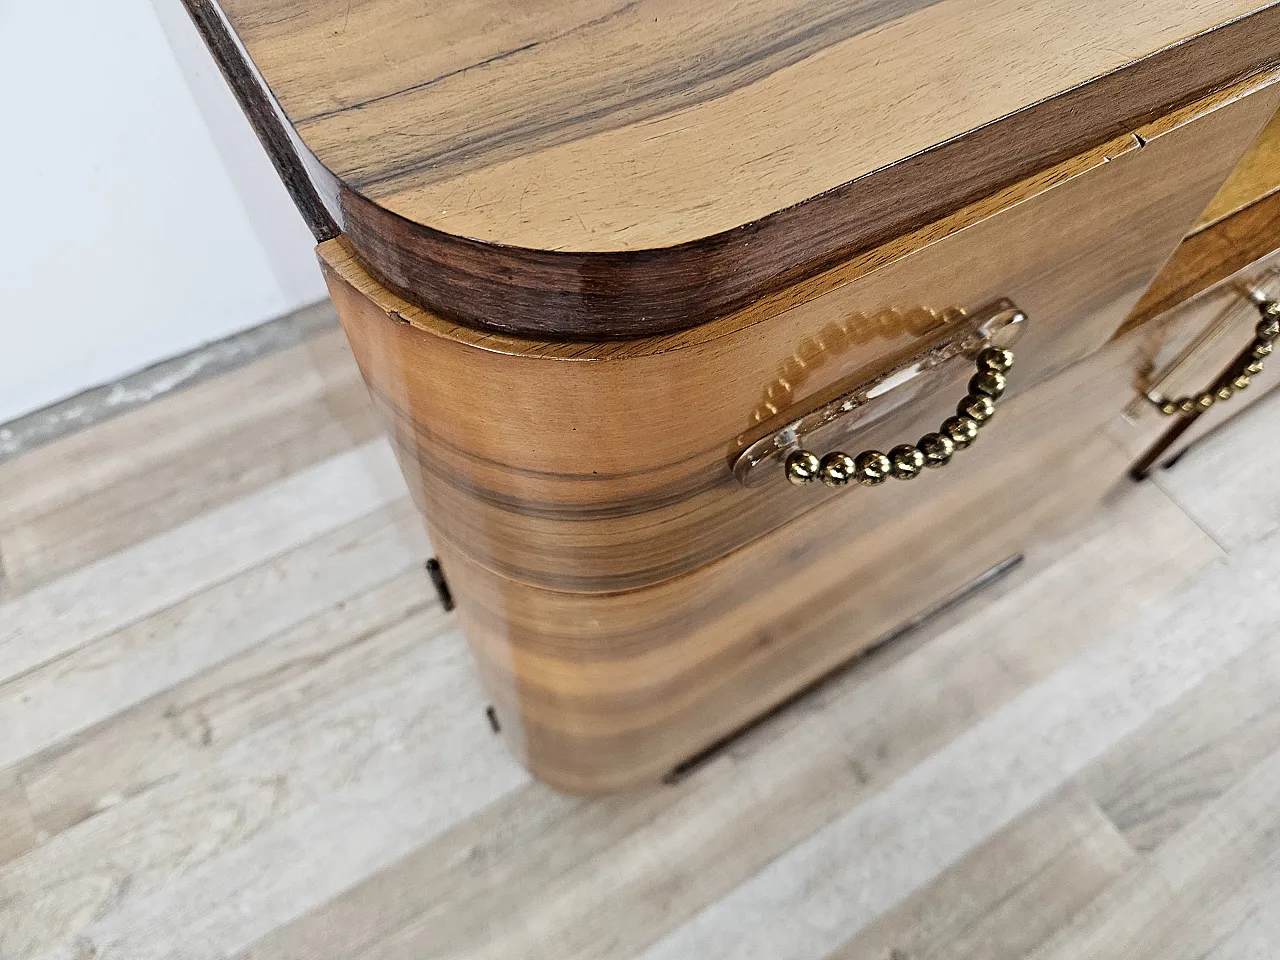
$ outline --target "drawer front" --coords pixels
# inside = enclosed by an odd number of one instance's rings
[[[686,574],[840,497],[838,510],[875,515],[923,492],[847,490],[832,493],[819,484],[796,490],[782,479],[746,490],[735,479],[730,466],[744,447],[842,389],[880,374],[931,344],[937,316],[1009,297],[1029,316],[1009,385],[1009,400],[1094,351],[1113,334],[1162,263],[1277,106],[1276,87],[1259,79],[1150,125],[940,222],[862,256],[731,317],[680,335],[610,344],[541,343],[469,332],[415,308],[370,280],[340,240],[319,248],[330,288],[366,379],[387,415],[411,486],[439,533],[479,565],[510,579],[563,591],[602,592],[637,588]],[[882,449],[916,439],[951,413],[964,382],[959,378],[898,409],[848,442]],[[985,433],[965,458],[989,456],[997,443]],[[1002,413],[989,429],[998,437]]]
[[[1151,333],[1150,359],[1138,389],[1171,398],[1197,397],[1233,370],[1240,353],[1252,342],[1260,315],[1254,299],[1280,300],[1280,250],[1169,313]],[[1280,385],[1280,362],[1274,355],[1265,361],[1262,371],[1250,377],[1249,387],[1201,412],[1163,416],[1151,401],[1137,397],[1126,410],[1127,428],[1148,439],[1154,425],[1163,428],[1156,439],[1135,450],[1135,471],[1140,474],[1171,462],[1197,440],[1218,428]]]
[[[691,574],[641,589],[606,595],[549,590],[500,577],[472,560],[433,525],[432,536],[452,588],[460,616],[509,742],[536,775],[564,791],[594,793],[655,781],[910,621],[928,613],[986,571],[1044,539],[1096,503],[1124,474],[1130,459],[1105,431],[1130,394],[1137,356],[1128,337],[1012,400],[1001,413],[1004,428],[985,439],[988,456],[959,460],[951,477],[938,473],[874,491],[880,510],[856,511],[830,499],[787,526]]]

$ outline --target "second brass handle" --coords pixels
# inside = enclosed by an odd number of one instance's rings
[[[1264,300],[1257,303],[1262,316],[1256,327],[1253,340],[1222,375],[1206,390],[1195,395],[1172,399],[1153,391],[1146,393],[1147,399],[1165,415],[1203,413],[1219,402],[1225,402],[1250,385],[1251,377],[1263,371],[1263,361],[1273,352],[1273,343],[1280,334],[1280,301]]]
[[[996,346],[981,350],[976,359],[977,372],[969,382],[969,392],[957,405],[957,415],[945,421],[938,432],[925,434],[916,444],[905,444],[894,447],[886,454],[872,449],[853,456],[837,450],[819,459],[814,453],[803,449],[792,452],[785,461],[784,467],[788,480],[794,485],[802,485],[819,480],[831,487],[842,487],[855,480],[863,485],[879,485],[891,477],[903,480],[913,479],[926,467],[938,468],[947,465],[957,450],[966,448],[974,442],[980,429],[994,415],[996,403],[1006,390],[1005,374],[1015,362],[1013,352]]]

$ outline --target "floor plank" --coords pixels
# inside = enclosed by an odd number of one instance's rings
[[[356,380],[316,398],[315,404],[264,419],[247,429],[210,439],[199,448],[176,455],[166,462],[0,533],[5,559],[5,596],[13,597],[72,570],[126,548],[376,437],[378,433],[363,383]]]
[[[0,687],[0,724],[7,720],[14,733],[0,748],[24,784],[40,829],[55,834],[95,812],[179,773],[215,744],[230,741],[267,717],[284,717],[304,699],[326,693],[316,677],[319,666],[332,658],[344,663],[364,639],[437,599],[422,567],[423,548],[405,530],[413,530],[411,508],[406,504],[367,517],[8,684]],[[299,689],[285,683],[295,671],[305,670],[306,686]]]
[[[831,955],[830,960],[1020,960],[1070,919],[1133,861],[1135,854],[1104,814],[1083,794],[1070,787],[1054,795],[1003,830],[879,918]]]
[[[0,865],[24,853],[34,847],[40,840],[34,816],[22,783],[13,772],[0,771]]]
[[[1280,910],[1275,909],[1273,899],[1254,909],[1237,930],[1204,955],[1204,960],[1274,960],[1280,943]]]
[[[148,617],[203,590],[404,496],[404,486],[387,443],[378,439],[201,516],[180,527],[84,567],[32,591],[0,603],[0,683],[84,647],[115,630]]]
[[[1111,960],[1199,960],[1233,935],[1261,909],[1274,910],[1280,878],[1280,751],[1276,751],[1226,794],[1122,877],[1033,955],[1034,960]]]
[[[0,529],[8,529],[126,479],[139,470],[153,469],[181,451],[196,449],[208,437],[235,431],[255,422],[264,412],[295,409],[320,394],[330,378],[345,378],[338,351],[344,342],[336,330],[192,388],[145,405],[87,430],[76,432],[0,464]]]
[[[1227,559],[1191,586],[1027,691],[930,756],[890,786],[795,847],[642,954],[650,960],[724,953],[775,960],[820,956],[836,948],[880,914],[1027,810],[1222,663],[1280,628],[1280,595],[1272,586],[1280,577],[1280,550],[1277,543],[1264,542]],[[1237,603],[1215,625],[1187,615],[1189,609],[1211,609],[1212,599],[1234,584]]]
[[[1153,487],[1134,488],[1106,521],[1093,524],[1061,547],[1066,560],[1042,570],[993,604],[975,604],[970,617],[901,657],[888,649],[761,728],[680,786],[627,798],[568,804],[537,784],[411,855],[387,873],[267,938],[243,956],[257,958],[363,958],[370,959],[455,957],[590,958],[629,957],[855,805],[883,788],[1030,684],[1077,657],[1099,631],[1126,622],[1144,599],[1160,597],[1221,556],[1215,546]],[[1077,603],[1080,577],[1091,579],[1091,604]],[[935,695],[921,704],[911,691],[927,690]]]
[[[0,869],[0,957],[71,957],[90,948],[108,957],[222,957],[364,878],[451,824],[528,781],[488,727],[467,652],[436,603],[362,642],[357,662],[325,661],[329,693],[312,696],[306,678],[293,677],[295,710],[230,742],[211,741],[200,763],[129,798],[121,798]]]
[[[417,529],[410,505],[403,501],[395,508],[379,511],[225,581],[0,684],[0,727],[9,731],[0,746],[0,767],[18,762],[232,656],[336,602],[347,600],[412,566],[419,571],[428,554],[425,535],[410,536]]]
[[[373,438],[378,430],[366,391],[339,332],[330,332],[252,366],[139,409],[86,432],[74,434],[0,466],[0,553],[5,558],[0,598],[10,598],[76,568],[126,548]],[[246,404],[244,395],[262,399]]]
[[[1153,851],[1229,789],[1280,744],[1280,644],[1263,641],[1218,670],[1094,764],[1081,779],[1082,786],[1117,825],[1128,843],[1141,852]]]

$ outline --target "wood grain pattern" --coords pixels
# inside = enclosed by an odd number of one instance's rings
[[[471,960],[561,960],[566,956],[625,960],[691,918],[817,830],[870,799],[1032,685],[1078,658],[1098,636],[1127,627],[1137,606],[1178,588],[1222,553],[1153,487],[1132,489],[1104,517],[1057,543],[1039,567],[998,600],[989,593],[966,602],[961,611],[864,660],[752,732],[677,785],[586,801],[562,797],[535,782],[402,859],[398,864],[263,940],[236,960],[440,960],[465,955]],[[1090,605],[1078,602],[1081,577],[1097,584]],[[907,693],[922,688],[935,694],[922,700]]]
[[[1273,843],[1274,777],[1255,775],[1274,749],[1276,538],[1251,546],[1222,532],[1265,529],[1280,515],[1255,481],[1223,475],[1171,491],[1230,551],[1229,558],[1156,485],[1130,485],[1083,529],[1040,550],[1002,584],[871,656],[740,739],[676,785],[591,801],[560,796],[523,776],[488,729],[461,634],[441,616],[420,573],[406,572],[278,633],[261,637],[212,667],[0,771],[0,841],[22,837],[19,857],[0,866],[0,955],[45,960],[94,956],[199,960],[510,960],[631,960],[653,946],[653,956],[724,956],[752,912],[714,907],[745,884],[766,895],[764,923],[788,934],[788,949],[769,956],[820,960],[835,951],[876,960],[950,939],[961,956],[979,938],[993,960],[1062,925],[1053,957],[1136,957],[1233,959],[1275,956]],[[1248,415],[1209,441],[1223,458],[1249,450],[1261,477],[1279,465],[1266,421]],[[111,440],[122,456],[146,460],[184,420],[180,410]],[[1158,845],[1125,862],[1093,803],[1122,820],[1124,834]],[[236,607],[212,602],[205,625],[211,638],[235,631]],[[276,587],[280,605],[310,604],[311,585],[296,576]],[[809,895],[840,890],[820,914],[787,877],[809,878]],[[1022,774],[1031,765],[1047,771],[1048,799],[1038,802]],[[275,521],[272,501],[248,495],[240,501],[267,527]],[[676,932],[693,923],[710,946],[696,954]],[[252,397],[232,392],[226,403],[251,408],[268,400],[270,383]],[[865,843],[850,829],[876,811],[884,815]],[[1165,479],[1186,475],[1209,447],[1199,445]],[[1096,907],[1074,910],[1095,882],[1106,882]],[[1158,926],[1125,947],[1154,907]],[[37,488],[62,476],[54,462],[47,475],[29,474]],[[1144,895],[1125,893],[1145,862]],[[193,537],[189,549],[225,550]],[[1170,883],[1185,889],[1170,911]],[[1015,811],[999,827],[990,810]],[[316,570],[346,562],[334,552]]]
[[[1153,282],[1119,332],[1124,333],[1156,315],[1176,308],[1229,279],[1280,249],[1280,195],[1272,194],[1235,214],[1186,238]]]
[[[1276,110],[1278,88],[1268,76],[1230,89],[1017,188],[993,214],[960,214],[928,246],[901,237],[891,253],[840,268],[847,282],[780,313],[761,307],[682,337],[600,348],[477,336],[395,298],[361,269],[344,242],[320,248],[326,278],[363,373],[386,412],[411,489],[428,516],[435,543],[506,733],[532,771],[562,789],[581,793],[617,789],[657,778],[944,599],[1104,492],[1118,478],[1123,457],[1101,429],[1131,397],[1138,368],[1135,336],[1082,363],[1118,327],[1158,265]],[[972,308],[998,296],[1012,297],[1033,318],[998,425],[940,474],[870,492],[800,494],[783,481],[744,492],[727,468],[744,444],[927,343],[931,298]],[[883,449],[937,427],[963,391],[967,371],[944,389],[906,405],[857,435],[855,445]],[[984,500],[1001,503],[1000,525],[971,507]],[[824,628],[839,613],[842,641],[833,644]]]
[[[0,866],[38,845],[40,838],[32,811],[22,782],[11,772],[0,771]]]
[[[1199,341],[1153,349],[1145,378],[1147,384],[1164,380],[1162,392],[1173,395],[1195,394],[1214,382],[1236,359],[1258,316],[1245,299],[1254,294],[1280,296],[1276,289],[1280,240],[1280,169],[1275,162],[1280,145],[1280,115],[1268,125],[1201,218],[1196,230],[1183,242],[1140,301],[1118,335],[1139,326],[1163,310],[1180,314],[1180,321],[1160,328],[1204,331]],[[1171,463],[1187,448],[1251,406],[1280,382],[1280,376],[1273,366],[1254,378],[1250,391],[1204,413],[1177,416],[1163,435],[1145,449],[1134,448],[1135,475],[1143,476],[1158,465]],[[1131,419],[1149,421],[1156,413],[1136,403],[1127,410]]]
[[[1258,544],[1215,566],[1176,596],[1161,598],[1118,631],[1099,638],[1069,665],[1024,692],[872,798],[814,834],[640,955],[645,960],[676,960],[719,953],[798,960],[827,955],[906,895],[930,880],[996,830],[1061,788],[1066,781],[1193,687],[1207,674],[1271,635],[1280,619],[1280,597],[1272,588],[1271,577],[1280,574],[1280,554]],[[1188,846],[1197,853],[1187,868],[1227,852],[1213,844],[1235,833],[1231,845],[1247,867],[1253,825],[1226,817]],[[1244,588],[1236,594],[1239,608],[1217,621],[1213,644],[1204,642],[1205,624],[1187,619],[1186,612],[1217,597],[1228,583]],[[1276,815],[1271,771],[1233,793],[1272,824]],[[1077,944],[1102,947],[1099,956],[1129,956],[1104,952],[1118,942],[1115,936]],[[1248,587],[1234,573],[1248,567]],[[1160,867],[1178,870],[1172,857]],[[1174,933],[1175,925],[1152,930]]]
[[[1064,924],[1132,863],[1134,852],[1104,813],[1080,790],[1068,787],[1026,814],[882,916],[829,956],[828,960],[862,960],[866,958],[911,958],[915,960],[1020,960]]]
[[[1096,763],[1080,780],[1081,786],[1098,803],[1133,848],[1145,854],[1159,849],[1243,780],[1255,766],[1265,761],[1280,738],[1280,707],[1275,698],[1275,678],[1280,675],[1280,649],[1275,643],[1260,643],[1206,678],[1197,688],[1156,716],[1143,728]]]
[[[1019,552],[1097,501],[1123,472],[1128,460],[1100,430],[1131,391],[1133,355],[1126,342],[1072,368],[1010,403],[1001,414],[1001,431],[983,438],[984,456],[957,461],[941,474],[889,488],[874,511],[836,497],[773,533],[698,571],[642,589],[610,594],[564,593],[528,586],[487,572],[436,527],[432,536],[459,605],[458,611],[512,746],[537,776],[570,792],[601,792],[654,780],[867,648],[903,622],[926,612],[980,573]],[[1042,429],[1047,418],[1057,418],[1053,432]],[[1057,416],[1070,406],[1072,418]]]
[[[1276,115],[1244,157],[1197,222],[1196,231],[1202,230],[1258,202],[1280,189],[1280,114]]]
[[[225,13],[303,140],[342,184],[343,226],[379,279],[438,312],[498,330],[580,337],[637,336],[701,323],[965,204],[1275,62],[1280,8],[1253,0],[1148,0],[1140,6],[1058,0],[1030,9],[1012,0],[896,0],[891,4],[776,1],[740,6],[599,0],[516,9],[492,0],[427,13],[404,0],[303,4],[288,0],[223,0]]]
[[[0,681],[23,674],[186,599],[211,580],[220,581],[255,568],[276,555],[352,521],[398,498],[403,490],[390,453],[380,441],[346,453],[194,519],[189,522],[9,600],[0,601]],[[264,508],[274,521],[264,525],[256,519]]]
[[[26,812],[38,829],[52,836],[71,829],[107,809],[179,776],[260,730],[342,693],[356,671],[371,666],[378,637],[435,606],[434,594],[418,565],[331,604],[316,603],[333,584],[321,582],[310,595],[297,587],[298,579],[279,579],[277,609],[259,607],[255,625],[245,630],[226,602],[229,590],[210,590],[207,608],[229,628],[248,634],[238,647],[206,658],[198,672],[168,673],[168,688],[158,676],[148,686],[79,700],[79,722],[64,723],[48,743],[12,767],[25,790]],[[403,521],[402,516],[372,516],[383,527],[370,537],[370,522],[279,559],[273,572],[325,569],[329,562],[338,577],[352,570],[337,565],[351,556],[351,565],[378,566],[378,553],[393,554],[394,534],[386,520]],[[210,652],[221,638],[216,631],[201,632],[180,624],[167,641],[173,646],[201,646]],[[127,646],[103,644],[99,648],[99,663],[119,655],[119,666],[136,669],[145,660]],[[65,671],[73,684],[85,674]],[[86,724],[94,715],[108,720]],[[394,561],[379,569],[384,577]],[[412,537],[400,542],[412,547]]]
[[[155,960],[180,955],[210,958],[233,953],[321,897],[335,896],[347,883],[345,870],[385,866],[399,851],[425,841],[456,817],[471,814],[527,780],[483,724],[482,701],[474,687],[464,645],[445,632],[442,611],[436,604],[372,634],[353,657],[324,658],[299,670],[266,675],[266,692],[297,698],[296,709],[221,743],[217,736],[199,752],[202,761],[129,797],[104,797],[99,812],[0,870],[0,956],[60,957],[88,942],[108,943],[132,959]],[[362,805],[377,797],[399,800],[399,810],[373,824],[364,823]],[[323,845],[327,865],[316,861],[316,836],[328,831],[341,841]],[[298,697],[317,678],[329,696]],[[256,695],[252,686],[239,694],[248,701]],[[199,744],[199,725],[187,732]]]
[[[240,651],[383,582],[423,562],[429,551],[405,503],[395,509],[376,511],[284,555],[232,577],[201,593],[76,648],[8,680],[0,689],[0,719],[8,733],[0,749],[0,764],[14,763],[139,702],[179,680],[200,674]],[[210,619],[220,624],[220,629],[210,629]]]
[[[339,385],[348,378],[349,360],[340,329],[333,328],[310,341],[286,348],[179,393],[175,393],[103,422],[100,428],[71,433],[58,440],[30,450],[0,465],[0,526],[15,527],[64,508],[115,485],[127,483],[133,468],[156,469],[209,439],[230,433],[253,433],[259,415],[284,414],[298,416],[303,408],[323,395],[326,384]],[[138,448],[136,436],[153,436],[153,442]],[[236,401],[250,396],[261,398],[255,406]]]
[[[515,579],[559,590],[605,592],[639,587],[692,571],[832,498],[826,490],[796,491],[784,482],[744,492],[727,467],[740,449],[847,386],[884,371],[921,348],[931,309],[977,308],[998,297],[1010,297],[1032,317],[1011,382],[1011,397],[1086,355],[1111,336],[1160,264],[1275,108],[1277,88],[1264,82],[1229,91],[1138,131],[1145,147],[1131,133],[926,229],[899,239],[781,296],[687,333],[617,344],[549,343],[474,333],[412,306],[375,283],[341,242],[320,249],[331,291],[359,362],[394,435],[411,488],[444,536],[488,568]],[[936,428],[965,389],[966,372],[925,400],[914,403],[850,442],[886,449]]]
[[[1029,955],[1036,960],[1097,960],[1119,956],[1142,960],[1190,960],[1204,956],[1256,912],[1273,908],[1275,885],[1280,881],[1277,812],[1273,799],[1280,787],[1280,753],[1273,752],[1215,804],[1114,885],[1039,950]]]
[[[303,344],[112,419],[97,430],[75,433],[0,466],[0,554],[5,558],[0,598],[12,598],[71,571],[161,533],[372,439],[378,432],[377,419],[340,329],[332,329]],[[155,442],[143,450],[130,450],[130,438],[155,431]],[[262,398],[251,407],[234,401],[243,395]]]

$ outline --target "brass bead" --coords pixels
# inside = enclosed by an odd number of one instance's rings
[[[970,393],[989,397],[994,400],[999,399],[1006,390],[1006,379],[1002,374],[992,371],[985,371],[977,374],[969,381],[968,388]]]
[[[957,414],[968,418],[982,425],[994,415],[995,409],[994,401],[990,397],[973,394],[969,394],[957,406]]]
[[[800,450],[789,455],[786,461],[785,468],[788,480],[794,485],[802,485],[812,482],[817,478],[820,468],[820,463],[817,457],[809,451]]]
[[[1165,400],[1160,404],[1159,409],[1162,414],[1166,416],[1171,416],[1179,412],[1179,406],[1175,401],[1169,400]]]
[[[925,464],[925,458],[922,452],[914,446],[909,444],[905,444],[894,447],[889,453],[893,475],[897,478],[903,480],[912,479],[919,475]]]
[[[1011,368],[1014,362],[1014,356],[1011,351],[996,347],[992,347],[981,350],[976,359],[979,370],[1004,374]]]
[[[970,446],[978,436],[979,426],[976,422],[967,417],[956,416],[948,419],[942,425],[942,431],[955,445],[957,449],[964,449]]]
[[[841,487],[847,484],[853,479],[856,467],[853,458],[843,452],[833,452],[824,457],[821,462],[821,480],[827,485],[833,487]]]
[[[956,449],[956,444],[949,437],[939,433],[928,433],[919,439],[917,446],[924,457],[924,466],[931,468],[939,468],[946,465],[951,459]]]
[[[1207,391],[1200,394],[1195,398],[1197,408],[1202,412],[1211,408],[1215,401],[1215,397],[1213,393]]]
[[[1263,341],[1255,341],[1250,352],[1251,356],[1257,360],[1261,360],[1271,355],[1273,351],[1273,344]]]
[[[1256,329],[1256,335],[1259,340],[1267,342],[1275,341],[1280,334],[1280,318],[1273,314],[1269,314],[1258,322]]]
[[[888,456],[878,451],[868,451],[859,455],[855,461],[855,477],[860,484],[871,486],[881,484],[887,480],[892,470],[892,464]]]
[[[1251,382],[1249,376],[1242,373],[1234,377],[1230,382],[1231,386],[1237,391],[1242,391],[1248,388]]]
[[[1223,384],[1214,391],[1217,401],[1228,401],[1233,397],[1234,391],[1230,384]]]
[[[1196,402],[1193,398],[1185,397],[1178,401],[1180,411],[1185,414],[1190,414],[1196,412],[1197,408]]]
[[[1264,368],[1262,363],[1256,360],[1250,362],[1241,368],[1243,374],[1250,376],[1256,375],[1262,372]]]

